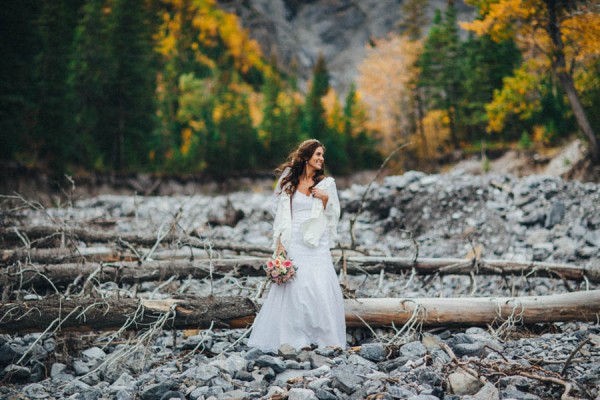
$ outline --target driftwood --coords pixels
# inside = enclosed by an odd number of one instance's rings
[[[173,314],[163,326],[165,329],[206,328],[211,325],[222,328],[233,328],[246,327],[252,320],[257,311],[257,306],[249,299],[241,297],[209,297],[189,299],[148,300],[119,298],[105,299],[81,298],[63,299],[53,296],[42,300],[0,304],[0,333],[42,332],[48,329],[72,331],[103,330],[117,330],[122,328],[136,330],[147,328],[161,316],[167,313]]]
[[[213,322],[215,327],[236,328],[249,326],[259,307],[249,299],[241,297],[213,297],[194,299],[143,300],[122,298],[109,300],[105,299],[76,298],[67,300],[54,297],[36,301],[4,303],[0,305],[0,333],[43,331],[50,327],[66,330],[77,330],[140,329],[146,327],[162,314],[173,313],[164,328],[208,328]],[[367,324],[372,327],[399,327],[410,321],[416,321],[423,326],[473,326],[500,325],[507,322],[516,325],[573,321],[599,322],[600,314],[600,290],[587,291],[546,296],[461,298],[409,298],[403,299],[387,298],[345,299],[346,321],[348,327],[363,327]]]
[[[245,258],[243,259],[203,259],[191,261],[187,260],[130,262],[71,264],[12,266],[0,273],[0,286],[19,285],[26,287],[44,288],[50,286],[50,281],[57,287],[68,285],[81,276],[86,277],[93,275],[96,281],[101,282],[135,283],[149,281],[164,280],[176,275],[182,279],[189,277],[197,279],[202,279],[211,275],[219,277],[227,274],[253,276],[264,276],[261,266],[265,262],[265,258]]]
[[[94,278],[99,282],[112,281],[123,283],[131,283],[164,279],[174,276],[200,279],[208,277],[212,263],[212,274],[219,277],[228,274],[235,276],[259,276],[263,274],[261,267],[267,259],[260,257],[217,259],[172,260],[158,261],[128,262],[41,265],[11,266],[0,272],[0,286],[24,284],[38,288],[48,287],[50,281],[57,286],[67,285],[80,276],[88,276],[95,272]],[[382,269],[389,273],[401,273],[414,271],[418,275],[438,274],[443,275],[509,275],[559,278],[576,281],[586,280],[593,283],[600,283],[600,268],[582,267],[565,264],[557,264],[537,262],[519,262],[495,260],[444,259],[423,258],[416,261],[408,258],[382,257],[347,257],[346,262],[346,273],[353,275],[367,273],[379,274]]]
[[[19,262],[23,263],[28,262],[46,264],[56,264],[71,263],[79,261],[98,262],[112,262],[124,260],[132,260],[133,256],[108,247],[93,247],[91,248],[80,248],[75,251],[68,248],[30,249],[8,250],[0,250],[0,263],[7,265],[13,264]]]
[[[26,237],[31,241],[38,241],[37,245],[41,246],[46,245],[52,245],[53,242],[60,241],[63,235],[72,236],[75,240],[88,243],[108,243],[115,242],[120,240],[133,245],[149,246],[151,247],[155,245],[157,241],[157,235],[145,235],[133,233],[125,233],[94,231],[88,229],[76,228],[69,228],[68,231],[62,231],[56,227],[40,226],[32,227],[19,227],[18,231],[14,228],[4,228],[0,229],[0,244],[22,244],[22,240],[20,236]],[[263,246],[246,245],[214,242],[210,241],[210,247],[215,250],[225,249],[242,253],[256,252],[268,254],[272,252],[270,248]],[[200,238],[183,235],[168,233],[162,237],[161,242],[166,243],[176,242],[195,247],[204,248],[207,243]]]

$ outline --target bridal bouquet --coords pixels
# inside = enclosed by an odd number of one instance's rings
[[[287,255],[282,246],[279,246],[273,257],[269,259],[263,269],[264,269],[269,280],[275,283],[280,284],[287,282],[295,276],[297,268],[291,260],[287,258]]]

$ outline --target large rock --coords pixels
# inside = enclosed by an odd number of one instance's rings
[[[457,370],[456,372],[452,373],[448,376],[448,381],[451,389],[454,394],[461,395],[466,395],[473,394],[479,391],[483,385],[479,380],[470,374],[462,370]]]

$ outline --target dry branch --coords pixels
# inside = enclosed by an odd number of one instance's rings
[[[61,301],[54,297],[36,301],[2,303],[0,307],[0,333],[8,333],[32,331],[43,331],[48,325],[60,323],[62,330],[98,330],[117,329],[129,322],[129,329],[140,329],[163,314],[170,312],[176,303],[175,314],[166,326],[179,329],[196,328],[208,328],[214,321],[217,328],[226,327],[234,328],[248,326],[252,321],[258,308],[252,300],[242,297],[211,297],[188,300],[171,299],[154,301],[134,299],[123,299],[116,300],[80,298]],[[600,290],[543,296],[507,298],[410,298],[405,299],[383,298],[345,299],[346,322],[349,327],[364,327],[399,326],[417,318],[422,326],[476,326],[497,325],[510,318],[519,324],[547,323],[573,321],[587,321],[596,322],[600,316]],[[131,323],[129,316],[135,314],[142,304],[144,311],[135,323]]]
[[[129,243],[144,246],[154,246],[157,241],[156,235],[147,235],[132,233],[126,233],[95,231],[79,228],[70,228],[68,233],[78,241],[89,243],[108,243],[115,242],[120,239]],[[20,234],[25,235],[31,240],[39,240],[41,246],[45,239],[50,242],[58,236],[61,232],[57,227],[47,226],[35,226],[33,227],[19,227]],[[260,246],[214,242],[210,241],[214,250],[229,250],[242,253],[257,252],[268,254],[272,253],[271,249],[264,246]],[[169,233],[162,237],[160,242],[165,243],[177,242],[194,247],[204,248],[205,243],[202,239],[178,234]],[[21,243],[19,236],[14,229],[6,228],[0,229],[0,244],[17,244]]]

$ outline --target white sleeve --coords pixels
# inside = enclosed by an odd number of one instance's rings
[[[337,224],[339,219],[341,210],[335,182],[334,178],[330,178],[331,182],[328,186],[327,190],[329,198],[325,210],[325,214],[327,218],[328,224],[330,227],[337,228]]]
[[[271,201],[271,208],[270,210],[272,215],[275,216],[277,209],[279,196],[282,192],[281,183],[284,177],[285,178],[290,173],[291,169],[292,168],[286,167],[280,176],[274,189]]]

